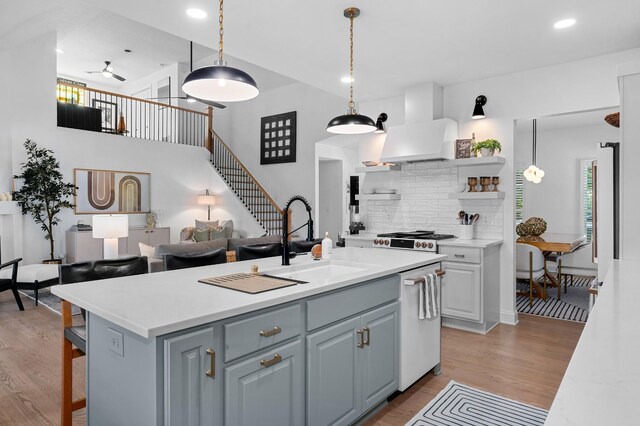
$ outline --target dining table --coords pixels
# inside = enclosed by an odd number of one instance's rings
[[[545,278],[549,280],[551,287],[558,287],[558,300],[561,296],[562,270],[561,257],[566,254],[571,253],[586,243],[587,239],[585,234],[557,233],[545,233],[539,236],[521,236],[515,241],[518,243],[528,244],[536,247],[541,250],[546,259],[555,258],[558,264],[556,277],[549,273],[545,266]],[[534,281],[533,284],[537,294],[537,297],[546,299],[547,295],[545,291],[539,283]]]

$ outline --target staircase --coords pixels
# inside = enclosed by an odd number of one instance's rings
[[[270,235],[281,235],[283,231],[282,224],[284,211],[280,208],[216,133],[211,129],[207,147],[210,152],[210,163],[264,230]]]

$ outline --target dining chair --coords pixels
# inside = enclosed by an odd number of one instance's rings
[[[18,264],[23,258],[18,258],[0,265],[0,270],[10,266],[12,266],[11,278],[0,278],[0,292],[11,290],[14,296],[16,302],[20,311],[24,311],[24,307],[17,289],[17,284]]]
[[[165,254],[163,257],[164,267],[165,271],[204,266],[216,264],[227,263],[227,257],[226,248],[221,248],[203,253],[191,254]]]
[[[236,248],[236,257],[237,261],[241,261],[248,260],[257,259],[282,255],[282,243],[268,243],[270,244],[248,245],[244,246],[240,246]]]
[[[306,253],[311,251],[312,247],[320,243],[321,245],[322,239],[314,239],[316,240],[309,241],[301,240],[291,241],[290,246],[292,252],[297,253]]]
[[[86,398],[72,400],[72,371],[73,359],[86,355],[87,330],[85,325],[73,326],[71,303],[62,299],[61,307],[63,332],[62,347],[61,413],[61,426],[68,426],[72,425],[72,412],[86,407]],[[61,285],[143,274],[148,273],[148,261],[146,256],[117,259],[100,260],[60,265],[59,281]],[[86,312],[82,309],[83,318]]]
[[[592,263],[591,256],[592,243],[590,242],[581,245],[571,252],[565,253],[556,257],[557,270],[556,271],[560,277],[560,280],[564,279],[564,293],[567,293],[567,289],[568,285],[573,286],[574,282],[574,276],[578,275],[587,276],[593,276],[597,275],[597,269],[585,267],[587,265],[591,262],[593,266],[596,266]]]
[[[529,305],[532,306],[533,302],[533,294],[534,280],[539,280],[540,278],[545,276],[546,268],[546,263],[543,253],[536,247],[528,244],[518,243],[516,245],[516,279],[525,279],[529,281],[529,290],[528,294],[529,298]],[[543,298],[546,302],[547,291],[546,280],[543,280],[544,290]]]

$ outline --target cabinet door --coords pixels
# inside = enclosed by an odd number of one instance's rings
[[[362,392],[363,404],[362,411],[365,412],[376,405],[393,392],[398,389],[399,365],[399,304],[396,302],[362,315],[362,320],[365,346],[363,351],[362,366]]]
[[[155,228],[150,230],[149,229],[148,238],[148,245],[155,247],[160,244],[170,244],[170,228]]]
[[[222,393],[221,368],[217,368],[216,357],[220,360],[221,355],[218,338],[214,338],[214,330],[212,326],[204,329],[164,340],[164,413],[165,425],[189,426],[220,424],[222,420]]]
[[[361,318],[357,317],[340,323],[313,334],[307,337],[307,425],[311,426],[318,425],[348,425],[358,418],[362,412],[361,401],[361,371],[359,367],[362,349],[358,348],[359,337],[357,331],[361,325]]]
[[[130,229],[129,234],[127,238],[127,254],[134,255],[140,255],[139,243],[143,243],[148,245],[149,241],[148,232],[146,229]]]
[[[443,266],[446,270],[446,274],[443,278],[442,283],[441,314],[447,317],[467,320],[482,321],[481,303],[482,299],[481,266],[477,265],[447,262],[443,262]]]
[[[230,426],[240,425],[251,426],[259,425],[264,426],[294,426],[304,424],[304,381],[302,345],[301,340],[297,340],[225,369],[225,425]]]

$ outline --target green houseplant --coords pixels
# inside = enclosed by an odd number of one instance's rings
[[[482,157],[489,157],[494,155],[496,151],[501,152],[501,146],[500,142],[494,139],[486,139],[488,140],[481,141],[477,143],[473,146],[473,150],[477,153],[479,150]]]
[[[64,182],[59,163],[53,155],[53,151],[39,147],[34,141],[27,139],[24,144],[27,154],[27,162],[21,164],[21,174],[13,177],[22,180],[22,185],[19,190],[13,193],[14,199],[21,208],[23,215],[30,214],[45,233],[45,238],[50,244],[50,262],[55,262],[54,253],[54,247],[53,228],[61,222],[58,215],[63,209],[75,207],[67,198],[74,195],[76,188],[73,184]]]

